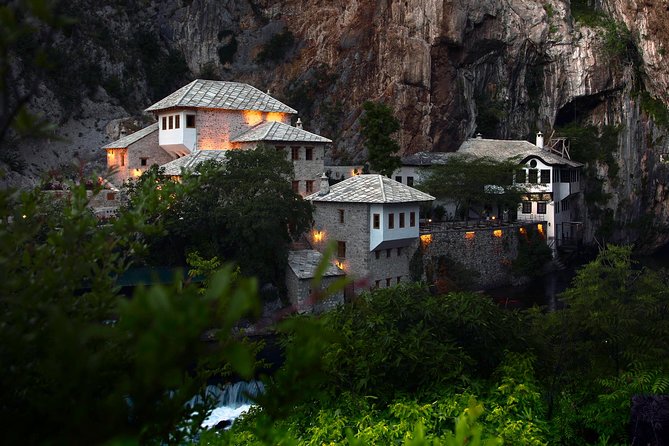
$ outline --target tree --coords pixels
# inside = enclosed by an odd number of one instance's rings
[[[390,136],[400,129],[399,123],[393,115],[392,110],[385,104],[368,101],[363,104],[364,114],[360,119],[361,132],[368,155],[371,168],[386,176],[390,177],[394,171],[401,167],[401,161],[399,157],[395,155],[400,149],[399,144]]]
[[[0,368],[0,443],[5,444],[104,444],[122,439],[176,444],[186,432],[178,428],[193,412],[184,404],[205,386],[209,373],[222,367],[227,361],[238,374],[250,376],[251,352],[243,344],[230,336],[233,323],[257,305],[257,285],[253,279],[231,278],[233,273],[230,266],[212,276],[207,291],[202,295],[197,287],[178,282],[171,286],[157,286],[139,289],[130,300],[120,294],[116,279],[145,247],[139,234],[160,231],[159,221],[146,222],[144,214],[155,214],[154,206],[169,203],[165,191],[148,182],[135,189],[135,205],[102,226],[88,208],[87,192],[84,186],[72,184],[69,195],[58,200],[38,189],[28,192],[0,191],[0,276],[4,278],[0,302],[0,362],[6,366]],[[220,328],[220,342],[213,351],[200,340],[203,331],[213,326]]]
[[[226,164],[211,162],[201,164],[194,173],[183,175],[181,183],[175,186],[169,179],[161,179],[157,169],[141,177],[142,183],[170,183],[167,187],[173,190],[168,209],[164,209],[149,219],[163,221],[166,232],[156,237],[151,237],[149,242],[153,250],[152,261],[183,264],[189,251],[197,251],[205,257],[216,257],[237,262],[243,274],[247,276],[257,275],[262,282],[282,283],[287,263],[288,243],[310,227],[312,220],[312,205],[292,191],[289,179],[293,176],[293,165],[273,148],[261,146],[254,150],[229,151]],[[131,198],[131,207],[136,200]]]
[[[456,215],[461,217],[468,218],[470,210],[481,208],[487,204],[495,204],[508,209],[515,209],[520,201],[522,193],[526,191],[524,186],[517,184],[513,184],[513,176],[518,164],[513,159],[501,162],[486,157],[480,158],[473,158],[461,155],[456,155],[449,158],[446,164],[432,166],[419,187],[440,199],[447,199],[453,201],[456,206]]]

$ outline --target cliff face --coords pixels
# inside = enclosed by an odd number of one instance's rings
[[[91,91],[75,113],[68,113],[58,99],[40,103],[59,120],[70,141],[51,149],[60,153],[77,146],[91,158],[99,145],[113,137],[124,120],[190,78],[201,76],[250,82],[300,110],[308,128],[335,139],[333,156],[342,160],[363,160],[357,125],[362,102],[375,99],[391,104],[403,128],[398,137],[403,152],[455,150],[463,140],[478,130],[487,137],[524,139],[540,129],[549,135],[576,124],[614,135],[600,154],[589,159],[598,198],[588,208],[590,236],[605,234],[612,241],[639,241],[641,235],[652,235],[643,241],[648,248],[669,242],[669,231],[662,231],[669,220],[669,164],[660,163],[660,155],[669,151],[668,137],[669,69],[664,49],[669,47],[669,2],[657,0],[571,0],[428,0],[330,0],[118,1],[99,9],[87,0],[70,1],[73,13],[82,15],[77,46],[99,65],[101,82],[91,84]],[[55,160],[42,161],[45,145],[35,144],[23,152],[34,152],[36,171]],[[60,45],[66,48],[72,44],[65,38]]]

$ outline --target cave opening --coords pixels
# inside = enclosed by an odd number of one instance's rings
[[[605,98],[601,95],[590,95],[576,98],[561,107],[556,116],[555,123],[555,127],[562,127],[572,123],[579,123],[584,121],[598,106],[604,102]]]

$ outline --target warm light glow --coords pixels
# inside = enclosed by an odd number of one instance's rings
[[[285,114],[284,113],[276,112],[269,112],[266,117],[266,121],[269,122],[283,122],[285,118]]]
[[[420,235],[421,246],[426,247],[430,245],[432,241],[432,235],[430,234],[422,234],[424,235]]]
[[[360,172],[356,169],[352,169],[351,172],[351,176],[356,176],[360,175]]]
[[[336,260],[338,261],[335,261],[335,265],[340,269],[342,270],[346,270],[344,262],[340,260]]]
[[[318,231],[314,230],[313,233],[313,238],[314,242],[319,242],[323,241],[324,235],[323,231]]]
[[[544,235],[544,229],[543,224],[537,224],[537,228],[538,232],[542,235]]]
[[[263,121],[263,112],[256,110],[244,110],[242,113],[245,123],[249,126],[255,126]]]
[[[474,239],[475,235],[475,232],[473,231],[469,231],[465,232],[465,239],[470,240]]]
[[[201,150],[215,150],[218,148],[217,145],[217,141],[212,138],[203,138],[198,141],[198,148]]]
[[[114,157],[114,152],[113,150],[109,150],[108,153],[108,157],[111,159],[115,158]]]
[[[525,235],[526,233],[526,229],[523,227],[519,228],[520,235],[521,234]]]
[[[502,237],[502,230],[500,229],[498,229],[493,231],[493,236],[498,238]]]
[[[133,171],[133,175],[134,177],[138,177],[141,176],[142,173],[140,169],[134,169]]]

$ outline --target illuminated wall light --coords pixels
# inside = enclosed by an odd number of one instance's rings
[[[432,241],[432,235],[430,234],[422,234],[424,235],[420,235],[421,246],[426,247],[430,245]]]
[[[465,239],[470,240],[474,239],[475,235],[475,232],[473,231],[469,231],[465,232]]]
[[[544,229],[543,224],[537,224],[537,229],[539,233],[543,236],[545,235],[544,233]]]
[[[493,236],[499,238],[501,238],[503,233],[501,229],[498,229],[493,231]]]
[[[519,228],[520,235],[521,234],[525,235],[526,233],[526,229],[523,227]]]
[[[313,240],[316,242],[320,242],[323,240],[324,236],[324,235],[323,231],[313,231]]]
[[[134,177],[138,177],[141,176],[142,173],[140,169],[137,168],[133,170],[133,175]]]
[[[346,269],[343,261],[337,260],[335,263],[335,264],[339,269],[344,270]]]

